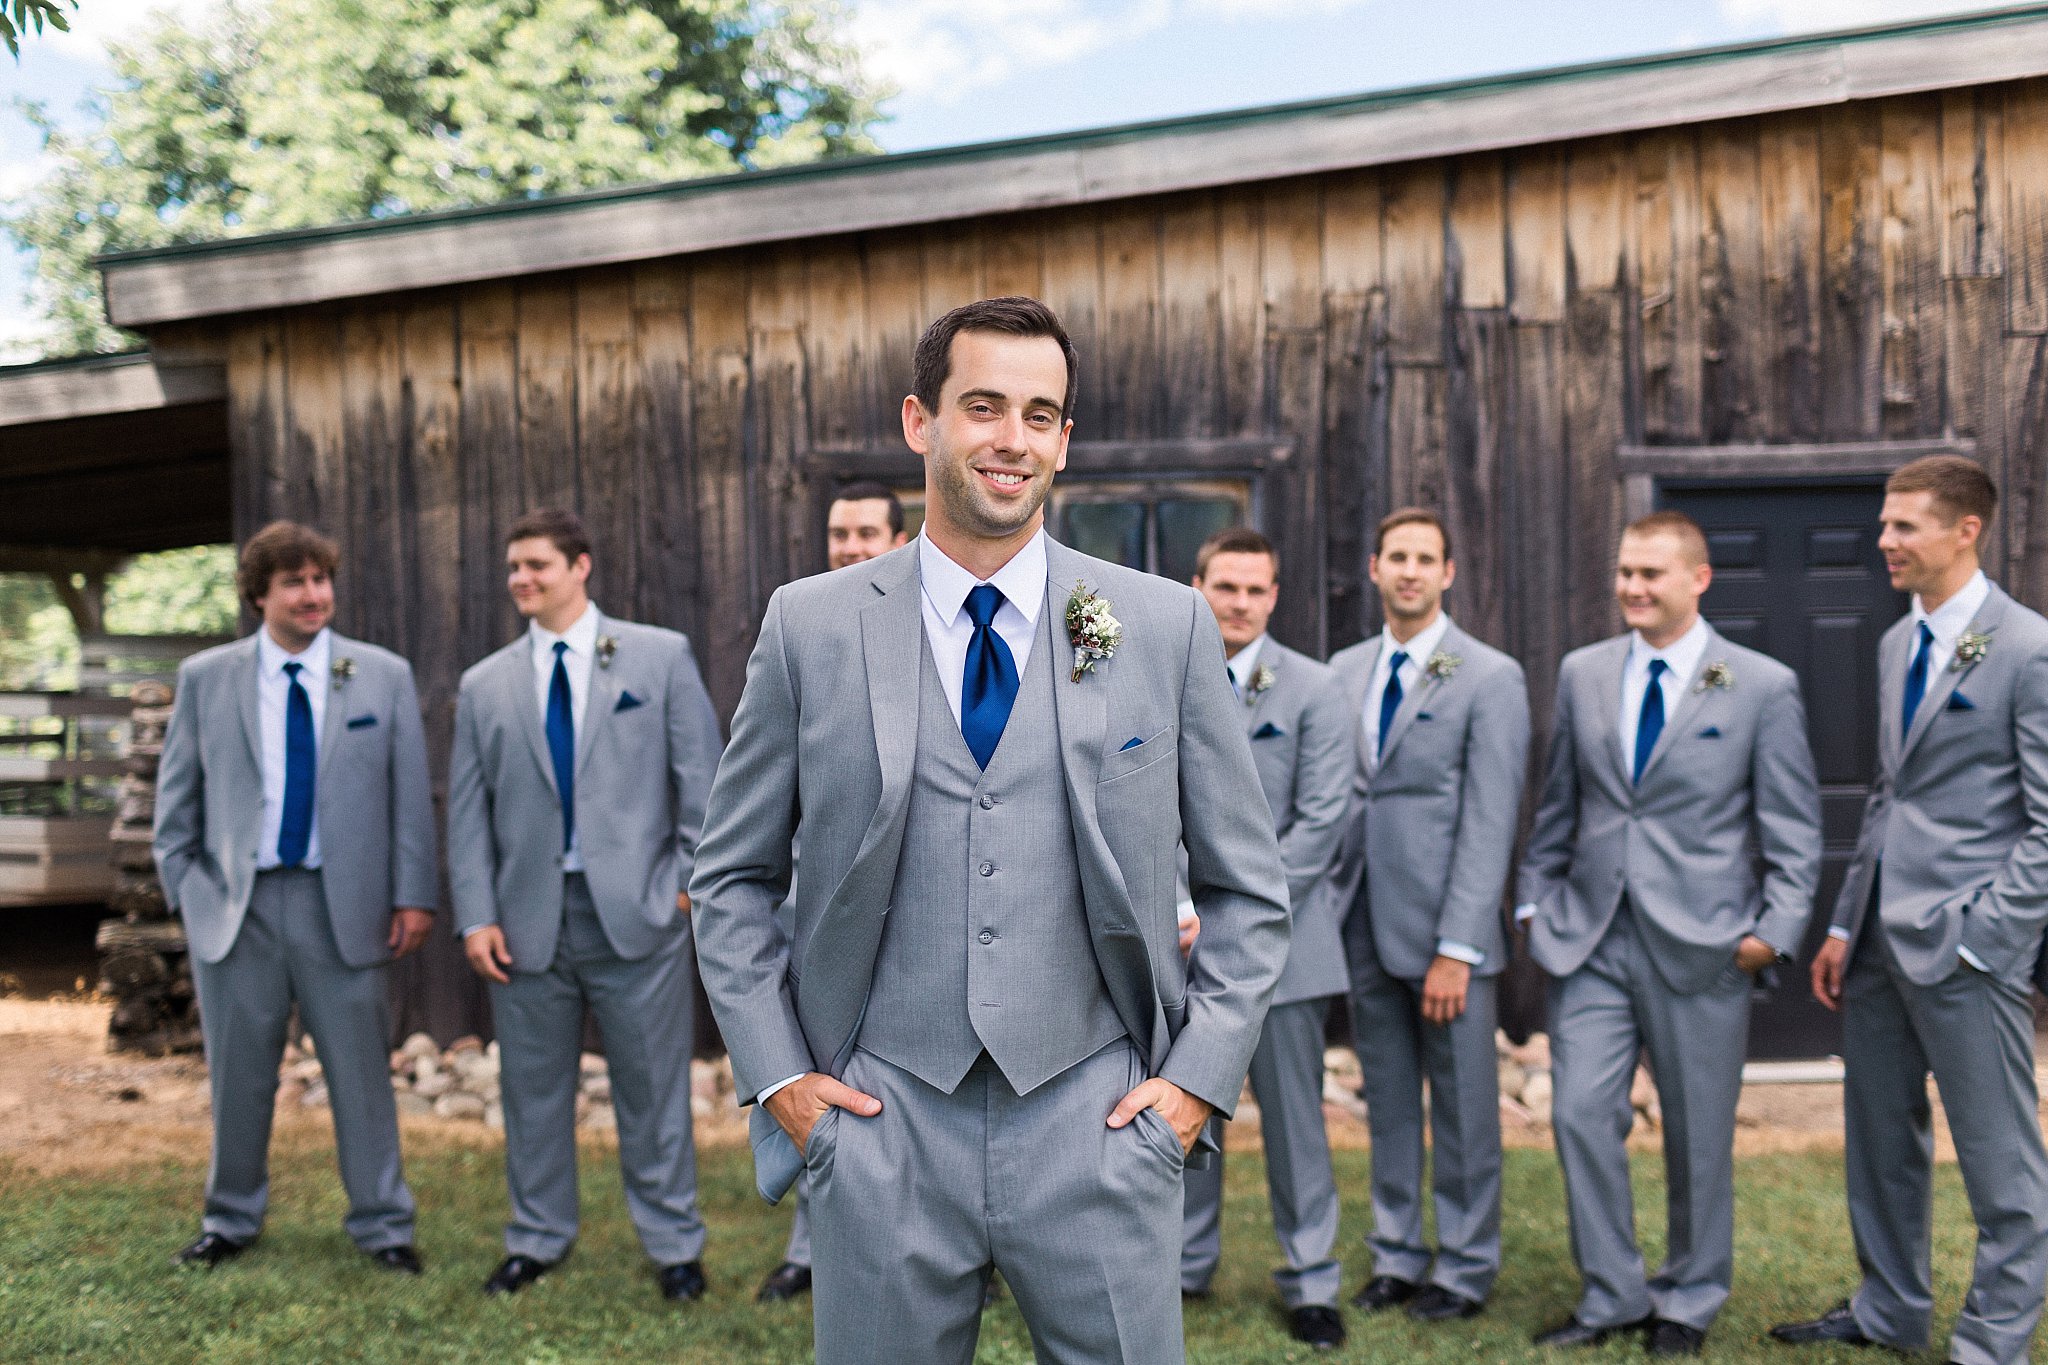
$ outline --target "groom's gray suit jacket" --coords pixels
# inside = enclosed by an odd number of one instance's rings
[[[1711,639],[1636,783],[1618,737],[1623,675],[1632,636],[1625,634],[1571,652],[1561,664],[1554,726],[1542,796],[1519,876],[1518,903],[1538,905],[1530,936],[1531,955],[1552,977],[1563,978],[1583,965],[1606,933],[1626,892],[1648,953],[1669,988],[1683,995],[1699,992],[1728,967],[1743,936],[1753,934],[1781,952],[1797,952],[1811,911],[1821,860],[1819,797],[1797,676],[1781,663],[1709,631]],[[1714,686],[1706,675],[1724,664],[1729,686]]]
[[[1867,909],[1881,864],[1880,919],[1885,939],[1907,980],[1929,987],[1954,972],[1960,947],[1968,947],[1994,975],[2022,984],[2034,973],[2048,915],[2048,622],[1994,586],[1967,631],[1989,638],[1981,660],[1950,667],[1930,679],[1910,733],[1901,736],[1902,688],[1915,632],[1910,614],[1888,629],[1880,644],[1880,767],[1867,804],[1857,850],[1835,906],[1832,923],[1855,939],[1868,930]]]
[[[339,953],[347,965],[361,969],[388,961],[391,917],[397,905],[433,910],[438,904],[435,832],[421,714],[410,664],[380,647],[331,634],[332,677],[311,682],[328,688],[316,764],[315,801],[322,854],[321,881]],[[191,949],[201,962],[218,963],[232,950],[247,911],[256,875],[263,821],[257,636],[253,635],[193,656],[182,664],[159,771],[154,850],[169,906],[181,916]]]
[[[1259,786],[1241,711],[1228,683],[1214,613],[1191,589],[1082,555],[1048,539],[1048,598],[1058,750],[1092,954],[1116,1014],[1151,1070],[1227,1113],[1234,1106],[1288,947],[1285,881],[1268,819],[1244,820],[1241,796]],[[745,1100],[792,1074],[831,1070],[862,1018],[899,872],[922,708],[947,706],[925,688],[917,542],[868,562],[784,586],[770,600],[713,793],[692,886],[701,977],[732,1057],[737,1093]],[[1082,584],[1108,602],[1124,631],[1114,655],[1077,680],[1062,614],[1070,593]],[[1200,953],[1185,967],[1176,940],[1175,850],[1185,842],[1192,895],[1205,924]],[[793,841],[801,834],[804,873],[793,894],[793,936],[779,926],[775,910],[790,891]]]
[[[639,961],[671,941],[679,921],[677,895],[689,881],[720,741],[718,724],[686,638],[675,631],[600,617],[599,636],[616,642],[610,659],[593,662],[575,761],[576,824],[589,892],[612,947],[623,960]],[[499,924],[518,972],[544,972],[553,961],[563,914],[561,807],[535,686],[530,636],[526,634],[468,669],[461,680],[449,781],[450,877],[458,932]]]

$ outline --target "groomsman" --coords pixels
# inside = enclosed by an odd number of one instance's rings
[[[343,1225],[356,1244],[383,1268],[418,1275],[412,1196],[404,1181],[388,1059],[391,1034],[384,963],[417,949],[431,927],[437,896],[435,837],[421,715],[410,666],[386,650],[333,633],[335,544],[307,527],[280,520],[255,533],[239,556],[238,589],[262,623],[255,635],[193,656],[182,665],[161,761],[153,849],[170,905],[184,921],[201,1012],[215,1129],[201,1234],[175,1260],[210,1268],[244,1250],[262,1230],[268,1199],[267,1150],[287,1023],[294,1007],[313,1040],[329,1092],[340,1172],[351,1206]]]
[[[704,1292],[689,1073],[693,1028],[692,943],[685,886],[692,871],[704,805],[720,750],[719,728],[686,639],[674,632],[608,618],[587,597],[592,548],[581,522],[570,512],[539,509],[520,518],[507,533],[508,586],[527,633],[470,669],[462,679],[449,781],[450,873],[458,922],[471,965],[488,981],[501,1054],[507,1179],[512,1209],[505,1240],[508,1255],[483,1286],[486,1294],[516,1293],[559,1263],[575,1240],[578,1223],[574,1112],[585,1007],[603,1033],[628,1210],[666,1299],[692,1301]]]
[[[2048,1279],[2048,1167],[2038,1118],[2031,997],[2048,913],[2048,621],[2010,599],[1979,568],[1979,546],[1996,508],[1996,488],[1980,466],[1961,457],[1939,455],[1905,465],[1888,480],[1879,542],[1894,588],[1914,594],[1912,610],[1880,643],[1879,771],[1868,801],[1859,844],[1811,975],[1815,997],[1844,1016],[1846,1192],[1862,1280],[1854,1296],[1816,1320],[1773,1328],[1777,1340],[1924,1349],[1929,1338],[1931,1113],[1925,1082],[1930,1071],[1939,1087],[1978,1234],[1972,1284],[1953,1329],[1948,1359],[1968,1365],[2025,1361]]]
[[[1733,1139],[1754,973],[1792,959],[1811,908],[1821,856],[1818,792],[1797,677],[1777,661],[1723,639],[1698,613],[1712,576],[1704,533],[1684,514],[1664,510],[1630,524],[1619,547],[1615,590],[1629,633],[1570,653],[1562,662],[1544,792],[1521,868],[1518,917],[1529,924],[1531,954],[1549,975],[1555,1135],[1565,1178],[1572,1245],[1584,1288],[1573,1315],[1535,1340],[1552,1347],[1590,1346],[1623,1331],[1645,1331],[1651,1355],[1695,1355],[1729,1291],[1733,1256]],[[1668,1251],[1664,1265],[1649,1277],[1636,1243],[1626,1146],[1631,1078],[1645,1050],[1661,1101],[1667,1174]]]
[[[1322,1106],[1324,1025],[1331,999],[1346,989],[1337,921],[1311,894],[1329,869],[1349,796],[1351,732],[1341,696],[1329,668],[1269,638],[1265,630],[1277,602],[1277,554],[1267,538],[1247,528],[1220,532],[1199,549],[1193,584],[1216,614],[1233,689],[1240,701],[1264,800],[1256,816],[1272,818],[1286,872],[1292,913],[1292,938],[1287,961],[1250,1065],[1249,1080],[1258,1103],[1274,1228],[1286,1263],[1273,1274],[1296,1339],[1325,1350],[1342,1345],[1346,1334],[1337,1306],[1341,1269],[1334,1255],[1340,1213]],[[1184,1296],[1205,1297],[1220,1257],[1223,1162],[1220,1151],[1206,1167],[1187,1171],[1181,1281]]]
[[[1344,922],[1352,1011],[1372,1137],[1373,1275],[1352,1302],[1370,1313],[1405,1303],[1408,1315],[1423,1322],[1467,1318],[1481,1311],[1499,1269],[1501,1158],[1496,1031],[1496,981],[1507,960],[1502,912],[1528,755],[1530,723],[1524,672],[1514,660],[1463,632],[1441,608],[1456,575],[1447,528],[1432,511],[1407,507],[1381,521],[1369,569],[1385,613],[1382,633],[1340,652],[1331,662],[1344,688],[1351,745],[1351,808],[1340,858],[1325,896]],[[1423,1218],[1425,1081],[1437,1247],[1426,1244]]]
[[[827,518],[828,567],[835,570],[866,561],[906,544],[904,509],[893,491],[878,482],[862,481],[840,488],[829,508]],[[765,1279],[756,1294],[760,1302],[779,1302],[810,1292],[812,1282],[811,1249],[808,1209],[808,1180],[799,1177],[791,1230],[783,1260]],[[791,909],[786,905],[783,913],[785,933],[793,929]]]

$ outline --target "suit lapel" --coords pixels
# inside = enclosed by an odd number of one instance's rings
[[[1422,711],[1443,685],[1443,680],[1428,673],[1428,657],[1416,658],[1411,655],[1411,661],[1417,665],[1416,684],[1405,691],[1392,722],[1390,730],[1381,743],[1377,766],[1374,770],[1375,778],[1387,765],[1400,741]],[[1454,653],[1453,644],[1460,634],[1454,623],[1449,623],[1439,643],[1438,652]]]
[[[1722,656],[1724,640],[1708,625],[1708,637],[1692,676],[1687,678],[1677,706],[1663,728],[1644,767],[1642,779],[1646,781],[1683,728],[1695,722],[1696,714],[1705,703],[1710,690],[1701,686],[1705,671],[1716,662],[1725,662]]]
[[[239,678],[236,688],[236,702],[252,763],[260,775],[263,768],[262,757],[263,751],[260,710],[260,685],[261,655],[256,636],[247,637],[243,660],[239,667]]]
[[[501,704],[512,717],[514,727],[524,734],[535,762],[550,790],[560,795],[536,695],[533,669],[531,635],[523,635],[501,653],[497,667],[497,684],[501,690]]]
[[[1271,686],[1255,694],[1245,706],[1247,735],[1255,735],[1262,721],[1262,715],[1273,692],[1284,686],[1286,671],[1281,665],[1281,659],[1276,643],[1269,638],[1261,647],[1257,663],[1252,672],[1252,676],[1245,679],[1244,686],[1249,687],[1256,678],[1260,668],[1269,668],[1274,678]]]
[[[1364,720],[1364,713],[1371,682],[1383,644],[1384,635],[1375,635],[1366,645],[1359,657],[1359,668],[1343,680],[1355,738],[1357,773],[1372,774],[1375,768]]]
[[[1594,707],[1613,769],[1618,775],[1624,792],[1631,790],[1634,785],[1630,756],[1623,752],[1619,723],[1622,700],[1622,678],[1633,636],[1625,634],[1614,641],[1608,655],[1593,671]]]
[[[1912,619],[1909,615],[1901,624],[1889,629],[1881,640],[1879,649],[1880,767],[1883,772],[1896,772],[1904,739],[1900,726],[1907,643],[1911,637],[1910,629],[1899,628]]]
[[[1929,680],[1926,691],[1916,712],[1912,728],[1903,738],[1899,754],[1901,764],[1930,729],[1934,718],[1945,707],[1964,676],[1978,665],[1971,663],[1956,668],[1952,655],[1950,664]],[[2004,613],[2005,596],[1994,584],[1991,591],[1963,633],[1993,635]]]
[[[1054,708],[1059,732],[1062,763],[1078,834],[1085,828],[1088,841],[1101,842],[1095,801],[1095,784],[1101,770],[1106,722],[1106,694],[1116,661],[1102,661],[1078,682],[1072,681],[1076,653],[1064,622],[1066,603],[1084,572],[1073,553],[1047,537],[1048,579],[1045,611],[1057,613],[1048,623],[1054,670]]]
[[[326,688],[316,772],[325,772],[337,737],[345,725],[348,700],[353,685],[352,668],[345,674],[335,672],[333,666],[351,658],[352,641],[333,633],[330,637],[330,678],[310,679],[310,685]]]
[[[598,658],[592,657],[587,687],[583,723],[577,736],[576,773],[579,779],[586,768],[600,727],[608,725],[621,693],[620,668],[603,666]],[[596,638],[602,638],[609,633],[610,621],[599,613]]]

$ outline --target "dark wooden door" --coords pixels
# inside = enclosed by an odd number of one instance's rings
[[[1840,1019],[1814,1002],[1807,986],[1807,966],[1822,940],[1855,840],[1876,761],[1877,694],[1876,649],[1881,632],[1908,609],[1905,597],[1890,588],[1877,543],[1880,484],[1784,487],[1673,486],[1660,489],[1660,504],[1692,515],[1707,532],[1715,575],[1702,611],[1728,638],[1777,658],[1799,673],[1822,794],[1825,857],[1819,893],[1797,966],[1783,969],[1778,991],[1759,1003],[1751,1019],[1750,1056],[1759,1059],[1816,1058],[1840,1051]]]

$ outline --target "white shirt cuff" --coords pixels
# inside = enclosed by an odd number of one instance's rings
[[[1830,938],[1846,942],[1851,936],[1849,930],[1843,927],[1831,925],[1827,932]]]
[[[1177,923],[1183,926],[1199,917],[1192,900],[1184,900],[1177,903]]]
[[[1486,955],[1471,945],[1458,941],[1444,938],[1439,940],[1436,950],[1439,956],[1448,957],[1475,966],[1483,964]]]
[[[1536,903],[1525,903],[1516,907],[1514,911],[1514,918],[1517,925],[1523,925],[1535,917],[1538,908]]]
[[[493,924],[488,923],[472,926],[463,930],[461,936],[465,940],[476,932],[488,927],[495,927]]]
[[[764,1104],[770,1097],[801,1079],[808,1073],[798,1073],[765,1088],[755,1098],[757,1103]]]
[[[1989,973],[1989,969],[1979,956],[1966,946],[1959,945],[1959,957],[1970,966],[1980,972]]]

